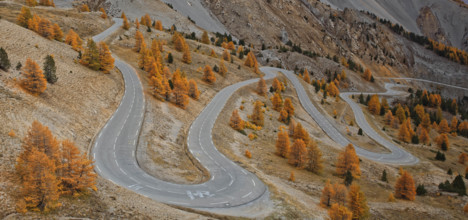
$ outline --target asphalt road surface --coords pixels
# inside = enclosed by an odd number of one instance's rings
[[[390,153],[380,153],[372,152],[362,148],[357,145],[353,144],[358,155],[367,159],[381,163],[400,165],[410,165],[418,163],[419,159],[399,147],[393,143],[382,137],[370,126],[365,118],[360,106],[348,97],[354,94],[361,94],[359,93],[341,93],[340,97],[344,99],[351,107],[355,115],[357,124],[362,128],[363,132],[378,143],[391,151]],[[325,116],[321,114],[311,101],[308,96],[304,88],[297,77],[293,72],[282,69],[267,67],[262,67],[261,70],[266,73],[282,72],[290,81],[296,90],[300,102],[304,108],[331,139],[341,146],[345,146],[351,143],[343,134],[341,134]],[[397,95],[398,91],[390,90],[386,94],[393,94]]]
[[[247,80],[227,87],[221,90],[211,101],[195,120],[190,128],[186,146],[193,155],[211,174],[210,180],[202,184],[191,185],[175,184],[163,181],[149,175],[139,167],[135,154],[136,149],[145,109],[145,103],[142,85],[134,69],[129,65],[114,56],[116,60],[114,65],[122,72],[125,84],[125,92],[119,107],[98,135],[93,146],[92,155],[95,161],[95,169],[98,174],[114,183],[150,198],[161,202],[195,208],[222,208],[235,207],[248,204],[263,196],[269,189],[254,175],[228,159],[217,150],[212,140],[212,129],[219,114],[232,94],[240,88],[258,81],[258,79]],[[102,40],[121,26],[121,20],[116,19],[116,24],[93,39],[97,41]],[[272,79],[275,74],[266,74],[265,79]]]
[[[468,91],[468,88],[452,85],[444,83],[436,82],[428,80],[415,78],[411,78],[399,77],[398,78],[392,77],[377,77],[375,78],[381,79],[398,80],[415,81],[417,81],[422,82],[435,84],[444,86],[458,89],[466,91]]]

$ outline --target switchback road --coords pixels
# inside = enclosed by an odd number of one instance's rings
[[[258,79],[253,79],[234,84],[223,89],[216,95],[190,126],[187,142],[187,147],[194,157],[209,171],[211,176],[210,180],[202,184],[190,185],[176,184],[160,180],[147,174],[138,164],[135,154],[145,109],[145,101],[142,85],[135,71],[131,66],[114,56],[116,60],[115,65],[122,73],[125,84],[125,92],[120,105],[96,138],[92,152],[95,162],[95,169],[99,175],[117,184],[140,194],[161,202],[195,208],[223,208],[240,206],[250,203],[263,196],[267,191],[267,187],[254,175],[228,159],[217,150],[212,140],[212,129],[218,116],[224,107],[230,96],[240,88],[258,81]],[[97,42],[102,40],[119,28],[122,22],[120,19],[116,19],[116,23],[110,28],[94,38]],[[276,74],[266,74],[265,79],[272,79]]]

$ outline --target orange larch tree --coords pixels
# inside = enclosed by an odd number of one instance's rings
[[[80,51],[82,49],[82,45],[83,41],[82,40],[78,35],[78,34],[71,29],[70,29],[65,39],[65,43],[72,46],[72,48],[76,51]]]
[[[344,184],[340,184],[337,183],[333,184],[333,193],[331,199],[332,204],[336,203],[337,204],[344,206],[346,205],[348,198],[348,192],[346,187]]]
[[[237,109],[232,112],[232,115],[230,119],[230,126],[234,129],[240,131],[244,129],[244,122],[241,118],[239,114]]]
[[[380,113],[381,106],[380,101],[378,96],[374,94],[370,99],[370,101],[368,103],[368,110],[374,115],[379,115]]]
[[[50,40],[52,40],[54,37],[54,32],[53,25],[48,19],[42,18],[40,20],[39,18],[38,28],[37,32],[42,36]]]
[[[353,219],[365,219],[369,214],[369,208],[367,204],[366,198],[364,194],[360,189],[359,185],[353,184],[350,188],[348,195],[349,200],[348,201],[348,206],[349,210],[353,213]]]
[[[330,96],[337,97],[339,95],[339,91],[334,82],[330,82],[329,86],[326,89],[326,90]]]
[[[228,70],[225,64],[223,59],[220,60],[219,74],[222,76],[226,76],[226,75],[228,72]]]
[[[28,24],[29,20],[33,18],[33,16],[29,8],[23,6],[20,13],[17,17],[17,21],[18,25],[22,26],[23,27],[28,28]]]
[[[299,139],[303,140],[303,142],[307,145],[308,145],[310,141],[310,137],[308,133],[303,127],[301,123],[297,123],[294,129],[294,133],[293,137],[295,140]]]
[[[224,50],[222,54],[222,57],[225,61],[230,62],[231,60],[231,56],[228,50]]]
[[[392,121],[393,121],[394,117],[391,110],[388,110],[384,117],[385,119],[386,126],[387,125],[391,125]]]
[[[129,22],[124,12],[122,12],[121,18],[123,19],[123,23],[122,28],[126,30],[127,30],[131,27],[130,26]]]
[[[115,59],[113,58],[111,53],[106,43],[104,42],[100,42],[99,45],[99,57],[101,70],[105,73],[109,73],[114,67],[114,63]]]
[[[308,161],[307,160],[307,150],[306,145],[303,140],[297,138],[292,146],[288,156],[288,163],[300,169],[304,168],[306,165]]]
[[[288,135],[287,131],[285,131],[281,130],[278,134],[278,136],[276,142],[276,153],[277,155],[285,158],[289,155],[290,147],[289,135]]]
[[[187,86],[186,79],[181,76],[179,70],[175,70],[177,71],[173,74],[172,82],[174,87],[173,92],[175,100],[176,105],[180,106],[181,108],[186,109],[189,103],[188,90]]]
[[[450,129],[451,130],[446,119],[442,119],[444,120],[441,120],[438,127],[439,127],[439,133],[450,133]]]
[[[359,158],[356,154],[355,150],[352,144],[348,144],[343,152],[340,153],[336,164],[336,171],[338,175],[343,176],[345,175],[347,171],[350,171],[354,178],[359,178],[361,174],[361,173],[359,165]]]
[[[29,58],[28,58],[26,62],[26,64],[23,68],[23,73],[25,78],[21,81],[21,86],[26,90],[32,94],[36,96],[41,94],[46,90],[47,86],[47,82],[42,70],[40,68],[38,64]]]
[[[252,115],[250,116],[253,123],[254,124],[258,126],[263,126],[264,124],[264,115],[262,107],[265,105],[260,101],[256,101],[254,105],[254,107]]]
[[[407,171],[403,171],[402,175],[401,176],[397,181],[395,185],[395,196],[398,198],[404,199],[412,201],[415,199],[416,194],[416,190],[414,181],[412,177]]]
[[[303,73],[303,79],[306,83],[310,84],[310,75],[307,69],[305,69]]]
[[[363,76],[366,81],[371,81],[372,77],[372,74],[370,70],[368,69],[367,68],[364,72],[364,76]]]
[[[312,172],[317,174],[320,173],[323,168],[322,161],[322,154],[320,150],[317,145],[317,144],[313,139],[311,142],[310,140],[308,147],[307,146],[308,157],[308,161],[306,165],[306,169]]]
[[[276,78],[274,78],[272,85],[273,91],[276,92],[282,92],[283,89],[282,88],[281,82]]]
[[[93,171],[94,166],[92,165],[92,161],[88,159],[86,155],[80,155],[80,152],[73,142],[66,140],[62,142],[61,155],[62,164],[59,169],[59,173],[61,174],[61,189],[63,194],[78,196],[83,193],[84,193],[90,188],[95,190],[95,182],[97,175]]]
[[[332,197],[334,193],[333,187],[330,182],[330,180],[327,180],[326,184],[322,191],[321,199],[320,200],[320,204],[323,208],[327,208],[331,206],[332,204]]]
[[[284,102],[284,106],[283,109],[288,113],[288,117],[292,117],[294,114],[295,109],[290,98],[286,98]]]
[[[159,31],[162,31],[163,30],[163,26],[161,21],[159,20],[158,19],[155,23],[154,28]]]
[[[191,54],[190,53],[190,49],[188,45],[189,44],[184,44],[183,54],[182,61],[183,62],[187,64],[191,64],[192,62]]]
[[[211,84],[213,84],[216,80],[216,78],[213,72],[211,67],[208,65],[206,65],[204,71],[203,80],[208,83]]]
[[[440,134],[435,140],[435,141],[440,149],[444,151],[447,151],[449,148],[450,143],[449,142],[447,134]]]
[[[265,96],[267,93],[267,86],[265,81],[263,77],[264,76],[261,76],[257,84],[257,93],[261,96]]]
[[[403,141],[407,143],[411,142],[412,136],[409,130],[408,129],[407,123],[406,121],[410,119],[407,119],[400,127],[398,134],[399,140]]]
[[[152,95],[161,100],[166,97],[165,96],[166,92],[167,92],[165,87],[163,85],[161,77],[153,76],[152,77],[151,75],[149,84],[150,84],[152,92]]]
[[[105,12],[104,8],[101,7],[99,10],[102,14],[101,13],[101,18],[106,19],[107,19],[108,16],[107,15],[106,10]]]
[[[98,46],[96,44],[91,38],[89,38],[84,51],[81,58],[80,63],[85,66],[86,66],[91,69],[96,71],[101,69],[100,55]]]
[[[344,206],[337,204],[333,204],[329,210],[328,209],[328,213],[330,220],[351,220],[352,218],[352,212],[350,211]]]
[[[428,144],[430,142],[430,138],[428,133],[426,129],[423,127],[421,127],[419,134],[419,141],[424,144]]]
[[[280,115],[278,119],[278,121],[282,122],[286,124],[289,122],[289,117],[287,112],[284,109],[280,111]]]
[[[208,34],[209,33],[205,30],[202,35],[201,40],[202,43],[210,45],[208,44],[210,44],[210,40]]]
[[[188,91],[189,96],[196,100],[198,100],[200,95],[200,93],[198,89],[197,82],[196,84],[195,80],[191,79],[190,81],[189,79],[189,93]]]
[[[87,4],[83,4],[80,9],[81,12],[90,12],[89,6]]]
[[[20,187],[20,192],[21,198],[19,204],[23,207],[17,207],[18,210],[25,212],[29,209],[36,211],[46,212],[60,206],[58,202],[59,196],[59,180],[56,175],[56,164],[44,153],[33,147],[25,156],[24,160],[18,162],[24,162],[24,164],[17,166],[16,170],[20,169],[21,176]]]
[[[283,101],[281,96],[280,93],[276,92],[273,96],[272,99],[273,109],[277,111],[281,111],[281,109],[283,105]]]
[[[135,44],[134,49],[136,52],[140,52],[141,48],[142,50],[142,46],[144,43],[144,38],[142,34],[139,30],[137,30],[135,36]]]
[[[62,42],[63,40],[63,32],[58,24],[54,24],[53,27],[53,35],[55,40]]]

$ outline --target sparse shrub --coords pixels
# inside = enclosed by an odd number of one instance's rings
[[[446,159],[445,154],[440,152],[439,150],[436,155],[435,159],[441,161],[445,161]]]
[[[9,130],[11,131],[7,134],[11,137],[15,137],[16,135],[14,131],[15,130]]]
[[[390,193],[388,198],[388,202],[395,202],[395,198],[393,193]]]
[[[387,174],[386,170],[383,170],[381,178],[381,181],[386,182],[388,182],[387,175]]]
[[[289,181],[294,182],[295,182],[295,175],[293,171],[291,171],[289,179]]]
[[[427,191],[424,186],[425,185],[419,184],[416,190],[416,192],[418,196],[422,196],[426,195]]]
[[[250,159],[251,158],[252,158],[251,152],[248,150],[245,151],[245,156]]]
[[[362,128],[359,128],[358,133],[358,135],[361,135],[362,137],[363,133]]]

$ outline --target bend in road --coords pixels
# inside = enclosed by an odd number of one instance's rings
[[[372,152],[362,148],[357,145],[354,145],[357,154],[360,156],[380,163],[404,165],[412,165],[418,163],[419,159],[382,137],[370,126],[365,118],[361,108],[353,101],[348,97],[354,93],[341,93],[340,95],[351,107],[355,115],[357,124],[361,127],[366,134],[377,142],[391,151],[390,153],[380,153]],[[338,131],[328,119],[322,114],[318,110],[310,100],[304,88],[298,78],[293,72],[282,69],[267,67],[262,67],[261,70],[265,73],[270,73],[281,72],[286,76],[295,88],[301,104],[308,113],[331,139],[341,146],[345,146],[351,143],[342,133]]]
[[[115,59],[115,65],[122,73],[125,84],[125,93],[117,110],[102,129],[96,138],[92,152],[95,162],[95,169],[98,174],[114,183],[152,199],[166,203],[195,208],[223,208],[234,207],[248,204],[267,194],[267,187],[254,175],[228,159],[216,149],[211,136],[213,127],[217,118],[231,95],[240,88],[258,81],[258,79],[253,79],[237,83],[221,90],[211,101],[194,121],[190,128],[187,143],[188,149],[193,155],[211,174],[211,179],[205,183],[193,185],[176,184],[160,180],[147,174],[138,164],[135,154],[145,109],[145,102],[142,85],[134,69],[114,55]],[[122,19],[115,19],[115,23],[111,28],[96,36],[93,40],[100,41],[121,27]],[[265,79],[272,79],[275,74],[267,74]]]

